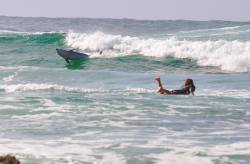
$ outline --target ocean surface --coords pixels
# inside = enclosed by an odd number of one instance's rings
[[[250,22],[208,21],[189,21],[185,20],[155,21],[120,19],[54,18],[25,18],[0,16],[0,151],[0,155],[13,154],[24,164],[197,164],[250,164]],[[166,89],[179,89],[186,78],[192,78],[196,86],[195,96],[161,95],[156,92],[157,86],[154,78],[160,76]],[[89,54],[91,59],[85,61],[77,61],[67,64],[56,52],[56,48],[72,49]]]

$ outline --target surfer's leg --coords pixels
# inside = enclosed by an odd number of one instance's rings
[[[161,81],[160,77],[155,78],[156,82],[157,80],[158,86],[158,92],[162,94],[170,94],[172,93],[168,90],[164,89],[162,84]]]

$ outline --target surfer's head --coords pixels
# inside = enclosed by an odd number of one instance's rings
[[[194,83],[192,79],[186,79],[184,82],[184,86],[194,86]]]
[[[184,87],[189,89],[190,93],[190,94],[194,95],[195,88],[196,88],[192,79],[186,79],[184,82]]]

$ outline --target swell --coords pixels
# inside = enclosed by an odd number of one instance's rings
[[[63,41],[65,37],[65,33],[49,32],[39,32],[33,33],[23,32],[5,31],[0,31],[0,43],[14,44],[15,43],[31,44],[37,44],[35,45],[44,44],[52,44],[58,42]]]
[[[202,67],[208,67],[212,66],[224,71],[235,72],[250,72],[250,41],[232,40],[216,39],[218,40],[198,40],[178,39],[178,35],[169,37],[166,36],[162,38],[152,37],[135,37],[109,34],[101,32],[87,33],[77,33],[70,31],[68,33],[54,32],[41,32],[31,33],[7,31],[0,31],[0,42],[3,45],[16,44],[20,47],[25,48],[26,45],[31,46],[37,46],[52,45],[51,49],[54,49],[58,47],[68,47],[89,53],[91,58],[112,58],[135,55],[158,58],[163,61],[166,61],[166,57],[174,58],[182,60],[189,59]],[[242,27],[235,27],[233,28],[227,28],[221,29],[218,31],[233,30],[243,31]],[[244,26],[246,32],[248,32],[250,27]],[[188,34],[194,35],[198,33],[192,32]],[[98,52],[103,51],[101,55]]]

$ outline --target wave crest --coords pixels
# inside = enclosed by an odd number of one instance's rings
[[[152,38],[144,38],[107,34],[100,32],[90,34],[69,32],[65,39],[66,44],[71,47],[81,49],[81,50],[95,52],[101,50],[105,52],[101,55],[98,55],[98,57],[115,57],[123,55],[140,54],[145,56],[160,57],[165,57],[169,56],[179,58],[189,58],[197,61],[200,66],[214,66],[226,71],[241,72],[250,72],[250,42],[234,41],[219,40],[215,41],[199,41],[179,40],[174,37],[162,39]],[[93,53],[91,57],[96,57],[97,53]]]
[[[4,43],[11,44],[16,42],[17,43],[27,44],[29,45],[33,44],[38,45],[45,44],[49,44],[57,42],[63,41],[64,37],[65,34],[61,32],[33,32],[35,33],[29,32],[24,32],[6,31],[0,30],[0,43]]]

